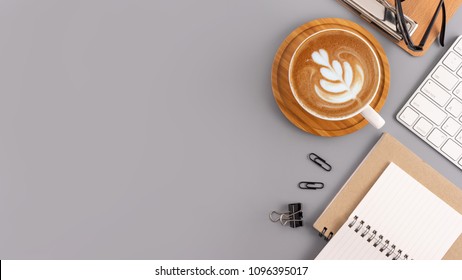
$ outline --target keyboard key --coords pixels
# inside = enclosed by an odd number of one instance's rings
[[[399,118],[404,121],[407,125],[411,126],[417,119],[419,117],[418,113],[413,110],[412,108],[408,107],[401,113],[401,114]]]
[[[462,62],[462,59],[457,55],[453,52],[450,52],[443,61],[443,64],[447,66],[450,70],[455,71],[458,69]]]
[[[440,65],[432,75],[432,77],[444,87],[449,90],[452,90],[458,81],[458,78],[445,68],[441,66]]]
[[[461,55],[462,55],[462,39],[460,40],[459,41],[456,45],[455,44],[454,50]]]
[[[433,127],[431,123],[423,118],[420,118],[418,122],[415,124],[414,129],[415,130],[420,134],[423,136],[426,136],[432,128]]]
[[[447,115],[447,114],[421,94],[419,92],[411,102],[410,104],[416,109],[437,125],[441,125],[442,123],[445,119]]]
[[[446,139],[447,138],[445,134],[439,130],[440,129],[435,128],[428,137],[428,140],[437,147],[440,147],[442,144]]]
[[[397,118],[400,122],[432,147],[438,152],[462,170],[462,36],[461,34],[430,72],[400,111]]]
[[[460,143],[462,144],[462,130],[456,137],[455,139]]]
[[[432,80],[428,80],[422,88],[422,92],[424,93],[434,101],[441,106],[443,106],[448,102],[451,97],[451,96],[447,91],[440,87],[437,83]]]
[[[458,131],[461,127],[460,123],[451,118],[448,118],[446,122],[444,123],[442,127],[444,131],[448,133],[450,136],[454,136]]]
[[[455,89],[453,92],[455,95],[461,99],[462,99],[462,83],[459,83],[459,84]]]
[[[446,112],[447,111],[453,115],[453,116],[457,118],[458,117],[462,114],[462,103],[455,99],[455,98],[451,100],[451,101],[446,108]]]
[[[442,151],[452,159],[455,161],[459,159],[461,157],[462,153],[462,147],[455,142],[451,139],[449,139],[444,145],[441,149]]]

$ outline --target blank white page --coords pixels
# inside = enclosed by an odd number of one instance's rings
[[[391,259],[396,258],[403,259],[406,254],[409,259],[442,259],[445,254],[462,232],[462,215],[393,163],[390,164],[337,233],[321,252],[316,259]],[[356,221],[350,228],[351,221]],[[385,246],[387,239],[390,243]],[[382,240],[378,237],[382,235]],[[397,250],[401,250],[400,255]],[[374,229],[377,233],[373,234]]]

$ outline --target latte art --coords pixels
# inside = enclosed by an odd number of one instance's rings
[[[370,103],[378,90],[382,73],[379,66],[378,56],[373,48],[367,40],[351,31],[339,29],[325,29],[307,38],[297,49],[291,60],[289,70],[289,83],[293,94],[296,100],[304,110],[317,117],[333,120],[346,119],[359,113],[365,105]]]
[[[364,79],[364,73],[360,65],[355,65],[355,72],[350,63],[346,61],[342,64],[337,60],[333,60],[331,65],[329,60],[329,56],[326,50],[320,49],[319,51],[315,51],[311,56],[314,62],[321,66],[320,71],[323,78],[319,81],[321,88],[316,85],[314,87],[315,91],[320,98],[328,102],[337,103],[343,103],[355,99],[363,87]]]

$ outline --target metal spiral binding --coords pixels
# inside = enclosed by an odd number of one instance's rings
[[[322,231],[322,232],[319,233],[319,236],[322,238],[324,238],[324,240],[329,241],[330,241],[330,240],[333,236],[334,235],[333,232],[330,232],[327,236],[325,235],[327,231],[327,229],[325,226]]]
[[[348,224],[348,227],[353,229],[357,233],[361,232],[360,235],[363,239],[364,238],[369,235],[369,237],[365,240],[370,243],[373,241],[375,241],[371,244],[381,252],[384,252],[386,257],[391,257],[393,256],[392,260],[396,260],[401,259],[406,260],[410,257],[406,254],[401,258],[402,250],[396,248],[396,244],[390,244],[390,240],[385,239],[383,235],[379,235],[377,238],[377,230],[371,230],[371,226],[367,225],[363,228],[365,223],[363,220],[359,220],[358,216],[354,216],[353,220]],[[328,228],[324,228],[322,235],[324,234],[327,229]]]

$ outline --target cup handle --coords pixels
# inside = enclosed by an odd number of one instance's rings
[[[365,107],[361,113],[362,116],[371,124],[376,128],[378,129],[382,128],[385,123],[385,121],[373,108],[368,105],[369,106]]]

